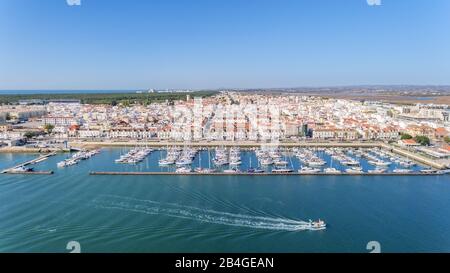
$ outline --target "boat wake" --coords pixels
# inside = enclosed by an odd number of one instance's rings
[[[241,227],[264,229],[268,230],[289,231],[295,231],[311,229],[308,222],[276,217],[268,217],[239,214],[230,213],[181,205],[173,203],[165,203],[149,200],[145,200],[112,195],[103,195],[92,201],[96,207],[106,209],[113,209],[153,215],[161,215],[192,220],[201,222]]]

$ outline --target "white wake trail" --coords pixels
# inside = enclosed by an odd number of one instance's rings
[[[107,209],[114,209],[154,215],[163,215],[173,217],[193,220],[201,222],[251,228],[257,228],[262,229],[291,231],[304,230],[308,229],[308,223],[303,221],[298,221],[290,219],[275,217],[265,217],[231,213],[199,208],[171,203],[165,203],[149,200],[144,200],[127,197],[109,195],[105,195],[92,201],[97,207]]]

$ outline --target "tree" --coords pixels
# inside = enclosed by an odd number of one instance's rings
[[[44,126],[44,130],[48,133],[50,134],[54,128],[55,126],[51,124],[45,124]]]
[[[444,140],[446,143],[450,143],[450,136],[446,136],[445,135]]]
[[[32,132],[29,131],[25,133],[24,136],[25,137],[28,139],[30,139],[34,137],[36,135],[34,134],[36,133]]]
[[[124,100],[123,102],[122,100],[122,105],[125,107],[129,107],[130,105],[130,101],[128,100]]]
[[[116,100],[112,100],[111,103],[112,106],[116,106],[117,105],[117,101]]]
[[[405,133],[404,133],[402,134],[401,135],[401,140],[410,139],[414,138],[410,135]]]
[[[426,146],[430,145],[430,139],[426,136],[416,136],[414,139],[415,141],[424,146]]]

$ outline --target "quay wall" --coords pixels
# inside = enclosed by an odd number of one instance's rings
[[[193,172],[187,173],[165,172],[125,172],[103,171],[97,171],[88,173],[91,175],[125,175],[129,176],[136,175],[156,175],[171,176],[175,175],[180,176],[331,176],[394,176],[404,176],[411,175],[415,176],[418,175],[425,176],[436,175],[440,174],[430,174],[418,172],[410,173],[379,173],[381,174],[370,173],[356,174],[346,173],[332,174],[324,173],[304,174],[296,172],[288,173],[247,173],[243,172],[239,173],[226,173],[222,172],[206,173],[197,173]]]
[[[379,147],[383,143],[377,142],[305,142],[280,142],[270,143],[250,141],[214,141],[188,142],[166,141],[119,141],[115,142],[111,141],[99,142],[86,142],[74,141],[69,143],[69,145],[75,147],[117,147],[132,146],[130,147],[139,146],[159,147],[176,146],[206,147],[239,147],[244,148],[267,147],[368,147],[366,148],[375,147]]]

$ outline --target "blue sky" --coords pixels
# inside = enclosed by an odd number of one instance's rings
[[[128,0],[81,0],[81,6],[68,6],[65,0],[0,0],[0,89],[125,89],[158,88],[284,87],[371,84],[450,84],[450,0],[383,0],[380,6],[371,6],[364,0]]]

